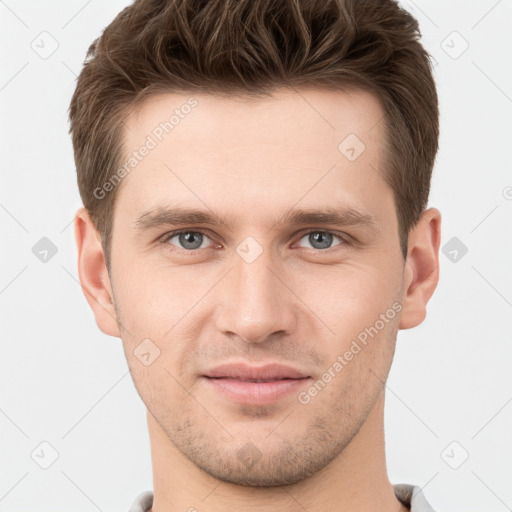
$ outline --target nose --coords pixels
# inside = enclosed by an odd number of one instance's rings
[[[220,292],[220,303],[216,316],[216,328],[224,335],[237,336],[246,342],[252,344],[260,344],[274,335],[290,334],[296,328],[297,320],[296,315],[299,308],[294,304],[295,296],[287,286],[285,274],[280,266],[273,260],[270,249],[265,249],[255,261],[249,262],[245,260],[236,252],[233,256],[233,267],[222,283],[222,288]]]

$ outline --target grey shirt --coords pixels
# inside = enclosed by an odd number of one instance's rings
[[[393,484],[394,491],[396,496],[404,505],[410,509],[410,512],[436,512],[429,504],[424,496],[420,487],[409,484]],[[151,509],[153,501],[153,491],[144,491],[136,498],[128,512],[149,512]]]

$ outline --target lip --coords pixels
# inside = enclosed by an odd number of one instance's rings
[[[203,377],[203,379],[209,387],[218,392],[233,403],[251,405],[264,405],[274,403],[293,393],[297,393],[299,389],[311,380],[311,377],[284,379],[267,382],[256,382],[244,381],[225,377],[223,378]]]
[[[274,363],[268,364],[261,366],[252,366],[241,363],[222,364],[204,373],[206,377],[215,378],[226,378],[244,381],[255,380],[271,380],[294,379],[300,379],[310,377],[306,373],[298,369],[286,365]]]
[[[208,386],[232,402],[239,404],[262,405],[274,403],[299,390],[303,386],[310,381],[311,377],[302,371],[285,365],[272,363],[257,367],[244,364],[225,364],[218,366],[207,372],[202,378]],[[264,380],[268,382],[253,382],[256,380]]]

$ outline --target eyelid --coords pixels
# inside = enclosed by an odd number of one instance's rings
[[[159,238],[158,241],[163,244],[167,244],[170,239],[180,234],[185,233],[199,233],[207,237],[213,241],[213,238],[209,232],[209,231],[203,228],[184,228],[186,229],[181,229],[173,231],[168,232]],[[199,249],[189,250],[181,248],[177,246],[173,245],[176,249],[188,252],[198,251]],[[204,248],[203,250],[209,248]]]
[[[326,249],[317,249],[311,248],[312,250],[320,252],[326,252],[330,250],[344,245],[348,245],[352,243],[352,238],[347,234],[343,232],[339,232],[334,230],[313,228],[314,229],[308,228],[307,230],[301,231],[297,233],[298,241],[308,234],[315,233],[327,233],[333,235],[341,240],[342,243]]]
[[[307,234],[314,233],[328,233],[339,237],[347,240],[351,238],[347,233],[335,230],[336,229],[322,228],[307,228],[305,229],[297,232],[295,236],[301,235],[301,237]]]

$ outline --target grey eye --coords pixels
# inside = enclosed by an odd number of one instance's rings
[[[334,238],[342,239],[340,237],[329,232],[319,231],[312,231],[301,238],[303,239],[307,237],[308,242],[311,244],[314,249],[326,249],[331,248]]]
[[[193,250],[200,249],[203,244],[205,238],[207,238],[203,233],[199,232],[189,231],[184,231],[186,232],[177,233],[169,237],[168,241],[170,242],[172,239],[177,237],[179,243],[178,247],[183,248],[189,250]],[[176,243],[172,245],[177,245]]]

